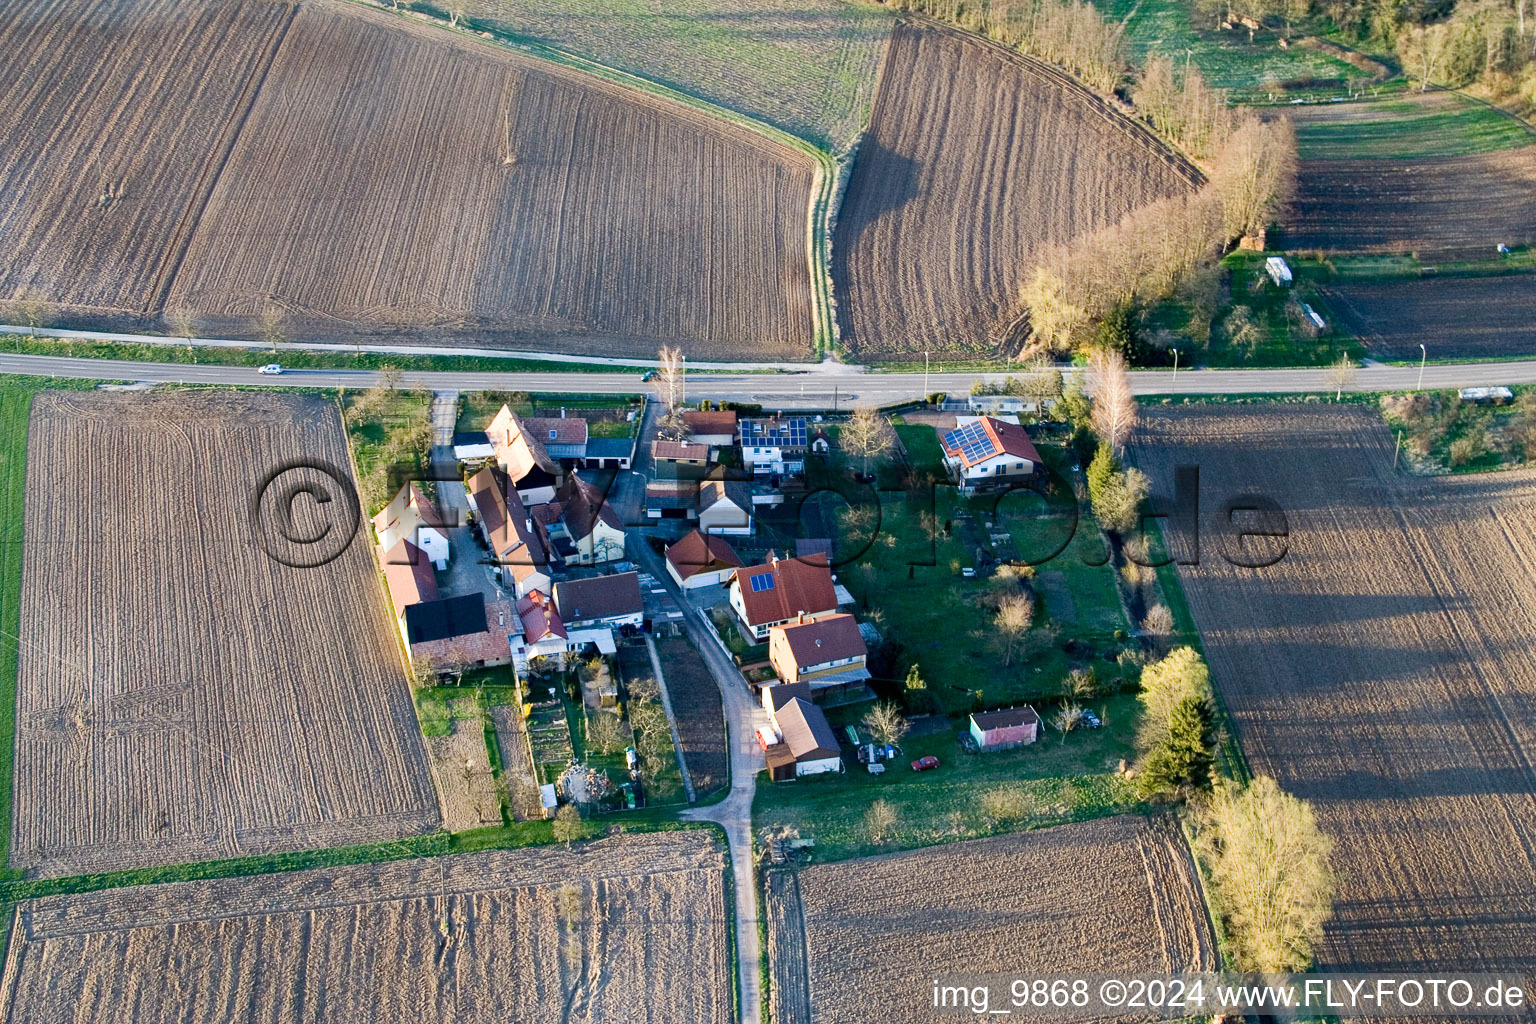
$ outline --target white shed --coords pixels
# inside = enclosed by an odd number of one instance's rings
[[[1293,277],[1291,269],[1283,258],[1278,256],[1272,256],[1265,259],[1265,269],[1275,285],[1279,287],[1289,287],[1293,282]]]

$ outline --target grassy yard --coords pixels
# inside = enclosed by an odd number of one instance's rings
[[[1103,716],[1104,728],[1063,734],[1047,728],[1035,745],[991,753],[967,753],[957,740],[966,726],[963,716],[946,722],[942,731],[906,738],[900,755],[881,776],[872,776],[854,758],[853,748],[844,746],[846,773],[759,785],[753,806],[754,826],[791,825],[816,841],[814,860],[832,860],[948,842],[1116,813],[1137,806],[1133,783],[1117,774],[1120,759],[1130,760],[1138,706],[1134,696],[1116,696],[1090,703]],[[895,807],[897,821],[884,843],[872,843],[863,819],[869,805],[882,798]],[[1013,798],[1007,814],[988,813],[983,795],[1005,789]],[[941,767],[920,773],[911,771],[910,761],[931,754],[940,758]],[[839,708],[828,715],[840,724]]]
[[[1335,121],[1304,120],[1297,125],[1298,152],[1302,159],[1319,160],[1368,159],[1418,159],[1459,156],[1520,147],[1536,143],[1536,135],[1514,119],[1487,106],[1449,94],[1437,94],[1437,107],[1431,110],[1411,101],[1396,99],[1378,101],[1369,105],[1372,117],[1360,118],[1355,104],[1343,108],[1352,116]]]
[[[27,429],[33,389],[25,385],[0,382],[0,873],[7,863],[10,834],[11,781],[17,672],[20,587],[21,583]]]

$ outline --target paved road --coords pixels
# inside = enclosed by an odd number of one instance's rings
[[[883,405],[916,398],[925,393],[924,373],[864,373],[860,367],[822,367],[815,372],[764,374],[693,374],[688,381],[689,397],[758,402],[772,409],[847,407],[851,405]],[[263,376],[253,368],[149,363],[81,358],[0,354],[0,373],[153,382],[363,388],[378,383],[378,373],[364,370],[289,370],[279,376]],[[1324,392],[1333,390],[1328,369],[1272,369],[1266,370],[1141,370],[1130,373],[1137,394],[1226,394]],[[558,372],[520,373],[411,372],[404,373],[405,386],[421,385],[435,391],[496,390],[603,393],[636,393],[644,389],[636,372],[606,373]],[[1422,384],[1429,388],[1536,383],[1535,360],[1498,363],[1434,364],[1423,370]],[[1355,388],[1369,391],[1402,390],[1418,387],[1420,368],[1371,365],[1357,371]],[[977,380],[998,381],[1003,374],[935,373],[926,376],[926,391],[966,395]]]

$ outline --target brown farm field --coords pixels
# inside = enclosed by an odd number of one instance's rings
[[[1323,289],[1330,306],[1347,328],[1364,342],[1370,354],[1378,359],[1419,359],[1421,342],[1433,358],[1524,357],[1536,353],[1536,274],[1527,273],[1478,277],[1434,277],[1396,281],[1332,284]]]
[[[1191,188],[1199,174],[1145,130],[1055,68],[976,37],[934,25],[903,23],[893,33],[876,98],[872,124],[861,144],[837,224],[833,248],[837,303],[843,338],[864,358],[910,357],[930,349],[935,356],[991,352],[1006,341],[1020,310],[1017,295],[1030,270],[1032,253],[1116,222],[1132,209]]]
[[[295,5],[254,0],[189,5],[177,0],[76,0],[18,0],[0,6],[0,42],[8,55],[0,67],[0,240],[7,257],[0,264],[0,302],[31,296],[103,316],[140,315],[159,308],[186,242],[261,79],[296,9]]]
[[[684,759],[697,796],[702,798],[726,785],[729,780],[726,729],[721,691],[707,664],[686,638],[675,637],[655,641],[666,677],[667,687]]]
[[[273,394],[186,392],[161,395],[47,392],[34,400],[28,440],[16,730],[10,865],[54,876],[394,838],[432,831],[441,821],[391,620],[365,536],[347,533],[347,504],[336,480],[310,468],[285,470],[260,506],[251,505],[268,474],[297,460],[345,467],[349,461],[338,411],[326,401]],[[329,526],[344,546],[306,547],[281,538],[316,536]],[[325,507],[293,490],[306,485],[335,498]],[[313,568],[294,567],[334,553],[331,561]],[[292,523],[274,518],[291,507]]]
[[[137,1024],[268,1024],[275,1021],[517,1022],[575,1024],[626,1021],[685,1024],[732,1019],[732,982],[723,887],[724,860],[708,832],[687,831],[596,841],[569,853],[560,847],[491,852],[205,882],[174,883],[34,900],[19,905],[0,989],[0,1016],[14,1024],[113,1024],[129,1014]]]
[[[926,849],[812,866],[796,873],[770,872],[768,879],[768,945],[773,973],[773,1019],[782,1024],[844,1024],[868,1020],[871,1006],[880,1006],[880,1019],[903,1023],[954,1020],[931,1009],[931,983],[949,973],[1014,972],[1019,975],[1162,974],[1215,969],[1215,947],[1192,859],[1172,819],[1121,816]]]
[[[1355,406],[1260,406],[1150,410],[1135,445],[1135,461],[1152,476],[1154,493],[1169,493],[1175,465],[1199,466],[1203,533],[1198,564],[1178,569],[1214,675],[1252,768],[1316,805],[1320,823],[1334,840],[1340,893],[1318,957],[1326,971],[1511,971],[1528,974],[1536,967],[1536,596],[1536,475],[1526,472],[1434,478],[1401,477],[1392,471],[1394,439],[1371,409]],[[1289,532],[1284,558],[1268,569],[1241,568],[1228,563],[1218,528],[1223,503],[1241,494],[1265,495],[1284,508]],[[1169,536],[1176,556],[1191,558],[1190,532],[1181,526]]]
[[[267,16],[201,29],[207,48],[228,34],[233,55],[250,49],[248,73],[189,80],[144,74],[130,109],[138,121],[119,112],[121,84],[91,80],[102,47],[54,45],[73,56],[47,79],[89,100],[24,120],[0,118],[12,174],[27,174],[59,153],[80,164],[51,189],[17,189],[25,198],[0,207],[0,244],[58,273],[8,272],[8,292],[49,302],[53,319],[89,326],[164,327],[188,317],[202,334],[455,342],[639,355],[674,341],[701,355],[808,357],[813,321],[807,230],[815,166],[810,156],[708,114],[428,24],[329,0],[308,0],[297,11],[250,2]],[[95,211],[99,182],[88,171],[105,139],[131,154],[176,143],[153,164],[155,176],[176,176],[178,207],[159,202],[147,231],[128,217],[159,179],[147,171],[131,174],[123,198]],[[100,2],[123,27],[122,61],[155,65],[188,63],[161,41],[163,10]],[[28,2],[0,39],[9,49],[75,20],[90,2]],[[0,99],[28,100],[34,90],[19,78]],[[95,247],[115,257],[99,266],[76,258]],[[89,226],[43,234],[36,226],[67,222]],[[38,124],[66,124],[57,138]]]

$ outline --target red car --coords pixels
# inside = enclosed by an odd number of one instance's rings
[[[913,761],[911,765],[913,771],[923,771],[935,768],[939,766],[940,762],[938,758],[932,755],[928,755]]]

